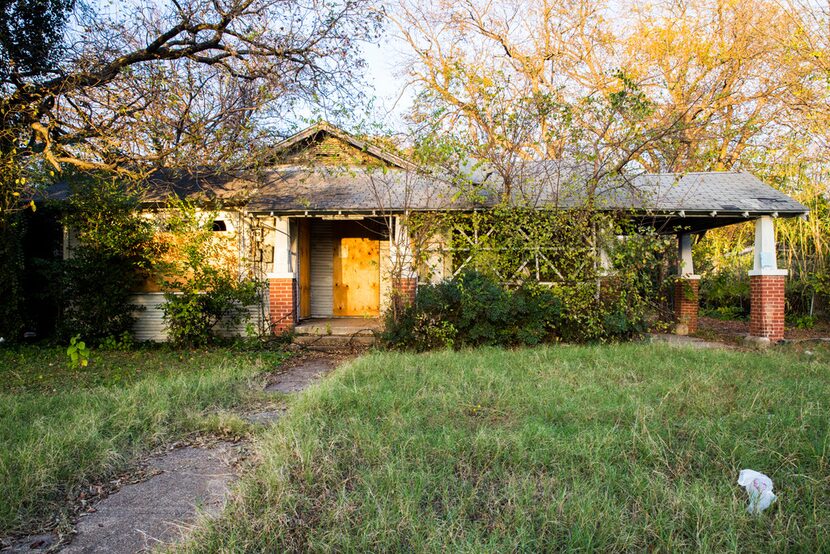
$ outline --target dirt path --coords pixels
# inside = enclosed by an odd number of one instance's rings
[[[699,349],[734,349],[733,345],[724,342],[714,341],[709,341],[696,337],[679,335],[664,333],[653,333],[648,336],[649,342],[667,344],[671,346],[685,347]]]
[[[148,551],[158,546],[175,542],[186,536],[199,513],[218,514],[223,508],[232,484],[239,477],[235,461],[242,446],[224,442],[206,447],[188,446],[174,449],[147,460],[152,477],[142,482],[127,485],[95,504],[91,513],[84,514],[77,523],[75,537],[59,551],[68,554],[105,553],[121,554]],[[316,353],[296,356],[278,373],[270,377],[265,390],[270,392],[289,393],[299,392],[342,362],[347,356],[332,353]],[[2,552],[38,552],[55,551],[56,537],[49,535],[42,535],[18,541]],[[271,409],[243,415],[249,422],[270,425],[282,416],[284,409]]]

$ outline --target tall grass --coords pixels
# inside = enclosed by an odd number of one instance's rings
[[[0,535],[32,528],[60,508],[88,481],[105,478],[124,468],[140,452],[199,426],[201,417],[206,411],[238,405],[248,393],[248,381],[261,371],[272,368],[279,360],[279,355],[254,355],[226,351],[180,352],[165,350],[145,350],[129,353],[98,353],[88,370],[67,371],[61,350],[22,349],[2,352],[0,375],[4,383],[0,397]]]
[[[827,355],[682,350],[646,345],[554,347],[518,351],[484,350],[413,355],[382,353],[362,358],[306,392],[260,445],[263,464],[242,483],[233,502],[219,520],[205,522],[185,551],[411,551],[492,552],[570,550],[593,551],[827,551],[830,547],[830,475],[828,463],[830,376]],[[759,517],[746,514],[746,493],[735,484],[741,468],[752,468],[770,474],[781,500]]]

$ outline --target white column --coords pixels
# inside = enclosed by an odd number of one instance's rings
[[[290,223],[288,217],[276,217],[274,221],[274,251],[272,272],[267,275],[268,279],[291,278],[295,278],[291,252],[291,246]]]
[[[692,242],[690,233],[682,233],[678,235],[678,256],[679,262],[678,275],[684,279],[700,279],[700,276],[694,273],[692,250]]]
[[[395,269],[400,268],[401,270],[400,278],[404,279],[417,277],[416,271],[414,265],[414,257],[411,246],[411,242],[405,222],[404,218],[400,216],[394,216],[393,235],[390,241],[390,257],[391,267]]]
[[[787,269],[777,269],[777,262],[776,247],[774,227],[774,219],[770,216],[763,216],[756,220],[755,231],[754,258],[753,268],[749,273],[750,276],[772,275],[787,275]]]
[[[611,275],[613,269],[613,265],[610,258],[607,250],[602,246],[598,246],[598,275],[604,277]]]

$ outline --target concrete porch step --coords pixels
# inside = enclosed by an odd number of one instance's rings
[[[293,344],[303,348],[320,351],[335,351],[347,349],[365,349],[375,344],[376,340],[375,335],[356,334],[351,336],[337,335],[320,335],[298,334],[293,337]]]
[[[295,335],[322,336],[341,336],[345,337],[360,336],[372,336],[381,329],[382,325],[381,321],[377,318],[315,318],[304,320],[296,325],[294,331]]]

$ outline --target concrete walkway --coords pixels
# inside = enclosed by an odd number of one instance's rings
[[[699,349],[711,349],[715,348],[730,349],[735,348],[728,344],[720,342],[708,341],[700,338],[682,335],[663,333],[653,333],[646,336],[647,340],[652,343],[658,343],[667,344],[672,346],[685,347]]]
[[[69,554],[81,554],[102,552],[129,553],[148,551],[157,546],[174,542],[185,535],[199,511],[216,516],[223,508],[230,486],[237,477],[231,462],[234,453],[232,445],[224,443],[210,448],[178,448],[150,461],[151,466],[161,472],[147,481],[124,487],[95,506],[96,511],[81,518],[78,523],[76,537],[62,552]]]
[[[238,472],[235,462],[243,445],[222,442],[208,447],[181,447],[153,457],[147,461],[152,477],[139,483],[127,485],[95,504],[92,512],[83,514],[77,523],[75,536],[61,551],[67,554],[110,553],[114,554],[144,552],[179,541],[186,537],[200,513],[215,515],[221,512]],[[292,359],[281,371],[270,378],[265,391],[296,394],[333,369],[345,357],[340,355],[311,354]],[[1,552],[53,552],[58,539],[53,535],[39,535],[20,540],[3,548]],[[249,422],[268,425],[279,419],[285,409],[272,409],[243,415]]]

